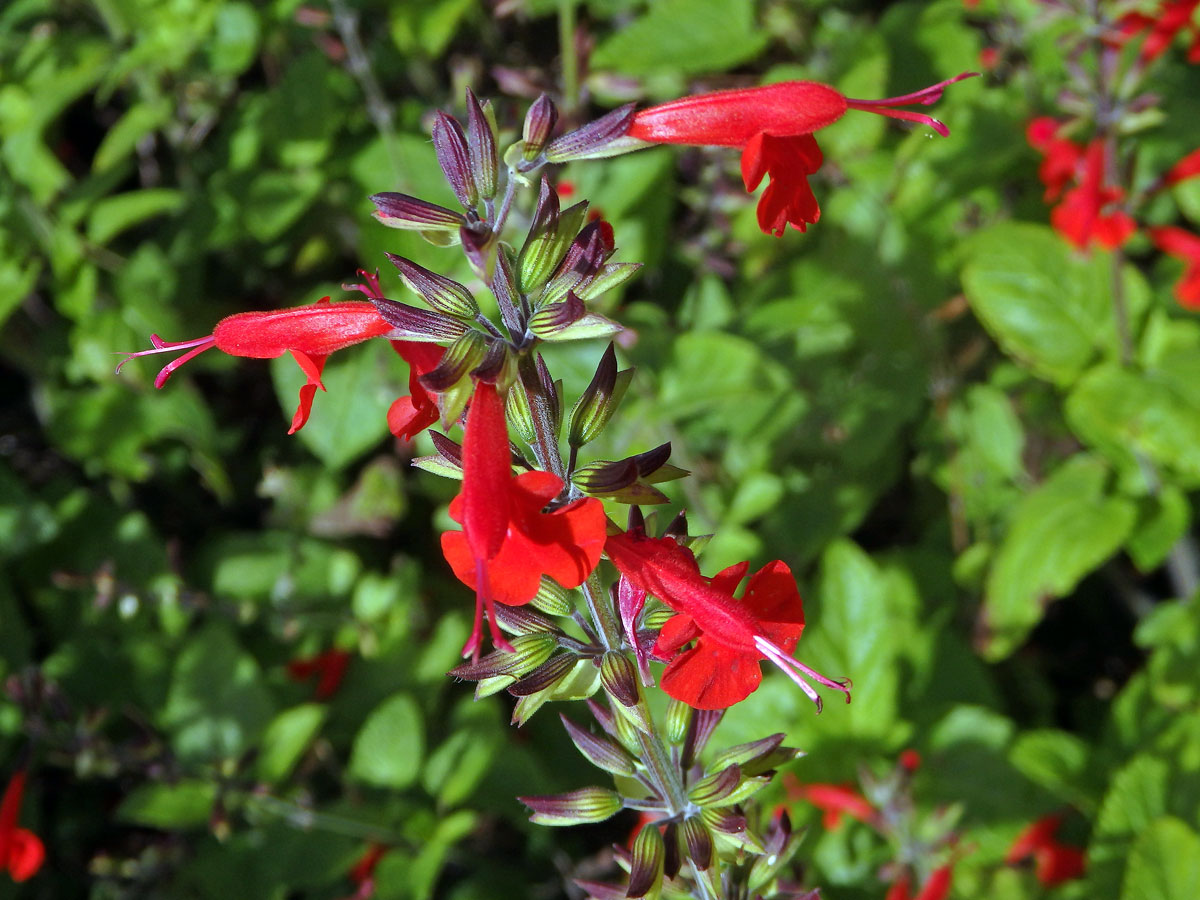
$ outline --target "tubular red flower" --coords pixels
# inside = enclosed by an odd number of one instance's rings
[[[45,848],[39,837],[28,830],[18,827],[17,823],[26,779],[25,770],[18,770],[11,777],[0,803],[0,869],[6,869],[14,881],[22,882],[33,876],[42,866],[45,856]]]
[[[812,133],[837,121],[850,108],[894,118],[926,124],[945,137],[949,132],[945,125],[931,116],[897,107],[932,104],[940,98],[946,86],[978,73],[965,73],[914,93],[880,100],[849,99],[831,86],[809,81],[792,81],[744,89],[719,91],[685,97],[637,112],[625,136],[639,141],[690,145],[743,147],[742,171],[747,190],[754,190],[767,173],[772,181],[759,203],[758,218],[762,231],[780,236],[789,224],[801,231],[819,219],[819,207],[806,180],[822,163],[822,157]]]
[[[866,824],[873,824],[878,818],[876,810],[865,797],[850,784],[830,784],[816,783],[807,785],[801,784],[789,785],[788,796],[797,799],[803,799],[815,806],[823,812],[822,827],[828,831],[835,829],[840,823],[844,814]]]
[[[389,429],[396,437],[410,441],[418,434],[435,423],[439,417],[436,395],[427,391],[420,381],[421,377],[437,368],[444,354],[444,347],[430,343],[406,341],[392,341],[393,348],[409,364],[409,385],[410,395],[398,398],[388,410],[387,419]]]
[[[1131,237],[1136,230],[1136,223],[1126,212],[1112,208],[1121,201],[1124,195],[1119,187],[1105,184],[1106,152],[1103,140],[1091,141],[1082,157],[1078,185],[1065,194],[1061,203],[1051,211],[1051,225],[1079,249],[1086,249],[1093,241],[1109,249],[1118,247]]]
[[[1175,294],[1181,306],[1194,310],[1200,310],[1200,237],[1185,230],[1174,226],[1148,229],[1148,234],[1156,245],[1163,251],[1184,261],[1186,267],[1183,276],[1175,287]]]
[[[477,591],[473,631],[462,653],[477,657],[482,644],[482,615],[487,611],[493,645],[511,651],[512,647],[498,630],[492,604],[522,605],[534,599],[544,574],[568,589],[579,586],[595,568],[603,550],[607,521],[600,501],[585,497],[548,513],[542,510],[562,492],[563,482],[551,472],[532,471],[513,478],[503,401],[494,385],[481,381],[476,387],[466,421],[463,448],[463,488],[448,508],[451,517],[463,525],[463,530],[444,533],[441,538],[442,552],[459,579]]]
[[[1062,815],[1055,814],[1042,817],[1023,830],[1014,841],[1005,858],[1005,863],[1014,864],[1033,858],[1035,865],[1035,876],[1042,885],[1049,887],[1082,876],[1086,865],[1085,855],[1081,849],[1060,843],[1056,836],[1063,819]]]
[[[1140,48],[1140,57],[1147,62],[1153,61],[1167,51],[1180,33],[1185,30],[1190,30],[1192,37],[1187,56],[1188,61],[1193,63],[1200,62],[1200,28],[1193,24],[1193,15],[1200,4],[1200,0],[1164,0],[1154,15],[1135,11],[1125,14],[1117,23],[1117,33],[1113,41],[1119,45],[1145,32],[1146,36]]]
[[[137,357],[181,351],[187,351],[163,367],[155,378],[155,388],[162,388],[174,371],[188,361],[211,347],[233,356],[264,359],[278,357],[289,351],[307,377],[307,382],[300,389],[298,406],[288,433],[296,432],[307,422],[316,390],[325,390],[320,378],[328,354],[368,339],[388,334],[392,329],[371,303],[359,301],[332,302],[326,296],[313,305],[272,311],[255,311],[236,314],[219,321],[210,336],[183,342],[164,342],[157,334],[151,335],[152,349],[128,354],[117,367],[117,373],[130,360]]]
[[[1200,148],[1190,153],[1176,163],[1165,175],[1163,179],[1164,186],[1172,186],[1190,178],[1200,175]]]
[[[1079,166],[1084,154],[1084,148],[1071,141],[1057,136],[1062,123],[1050,117],[1040,117],[1031,121],[1026,128],[1027,142],[1044,157],[1039,170],[1039,177],[1045,186],[1044,201],[1050,202],[1058,198],[1064,189],[1075,180]]]
[[[749,569],[748,562],[729,567],[710,580],[702,576],[691,553],[670,538],[653,539],[639,533],[624,533],[608,537],[605,550],[616,567],[634,586],[656,596],[678,613],[662,627],[655,653],[672,657],[660,682],[667,694],[698,709],[724,709],[751,694],[761,681],[760,660],[766,658],[778,666],[821,708],[821,700],[806,678],[849,695],[848,683],[830,679],[789,657],[804,627],[803,605],[788,567],[781,560],[770,563],[752,576],[740,601],[732,594]],[[693,640],[694,646],[675,654]]]

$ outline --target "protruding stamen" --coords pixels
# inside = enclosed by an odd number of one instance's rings
[[[975,72],[967,72],[918,91],[900,96],[875,100],[862,100],[847,98],[848,107],[889,117],[926,124],[944,137],[949,135],[949,129],[941,122],[933,117],[910,111],[894,109],[894,107],[916,104],[930,105],[940,100],[946,87],[954,83],[979,74]]]
[[[342,288],[347,291],[354,290],[360,291],[371,300],[381,300],[385,298],[382,292],[377,269],[374,273],[370,273],[363,269],[358,269],[357,274],[367,283],[363,284],[343,284]]]
[[[152,349],[125,354],[114,373],[119,373],[122,367],[133,358],[187,350],[183,355],[171,361],[159,371],[154,382],[156,388],[162,388],[173,372],[194,357],[215,345],[215,340],[212,336],[181,342],[173,342],[165,341],[156,334],[151,334]]]
[[[832,679],[810,668],[792,657],[771,641],[760,635],[756,635],[754,639],[755,646],[765,657],[783,671],[815,704],[819,713],[823,707],[822,701],[814,688],[804,678],[810,679],[825,687],[844,692],[849,703],[851,683],[848,679]]]

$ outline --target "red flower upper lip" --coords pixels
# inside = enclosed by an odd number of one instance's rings
[[[1024,829],[1016,838],[1004,860],[1009,863],[1017,863],[1031,857],[1035,860],[1035,876],[1044,886],[1051,886],[1081,876],[1086,864],[1083,850],[1059,842],[1056,836],[1064,817],[1058,813],[1042,817]]]
[[[581,499],[547,514],[541,510],[562,491],[562,481],[550,472],[533,471],[513,478],[504,404],[495,385],[480,381],[476,387],[466,421],[463,448],[463,488],[450,507],[450,516],[463,525],[463,530],[442,534],[442,551],[458,578],[477,591],[474,628],[462,655],[478,655],[482,642],[482,613],[487,610],[493,643],[503,649],[511,649],[490,613],[494,602],[517,606],[529,602],[538,591],[543,574],[567,588],[581,585],[600,560],[607,526],[602,504],[596,499]]]

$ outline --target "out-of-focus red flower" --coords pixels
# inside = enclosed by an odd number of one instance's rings
[[[428,392],[420,381],[421,377],[437,368],[445,351],[441,346],[431,343],[407,341],[392,341],[393,348],[409,364],[409,385],[410,395],[398,398],[388,410],[387,419],[389,430],[398,438],[411,441],[416,435],[437,422],[439,413],[435,394]]]
[[[802,784],[793,780],[786,783],[789,798],[806,801],[822,811],[822,826],[827,831],[833,830],[839,826],[844,814],[866,824],[874,824],[878,817],[877,812],[872,804],[849,783],[835,784],[822,783]]]
[[[543,574],[568,589],[581,585],[598,563],[604,547],[607,521],[600,501],[590,498],[576,500],[547,513],[542,510],[562,492],[562,481],[552,473],[532,470],[513,478],[504,404],[494,384],[478,382],[466,419],[463,450],[463,488],[448,508],[450,515],[464,530],[444,533],[441,539],[442,552],[458,578],[477,591],[473,633],[463,649],[463,655],[477,655],[482,643],[482,615],[486,609],[493,643],[504,650],[512,647],[498,630],[492,610],[494,602],[521,606],[536,596]]]
[[[1194,310],[1200,310],[1200,237],[1177,227],[1169,226],[1149,229],[1148,233],[1155,244],[1163,251],[1182,260],[1186,266],[1184,274],[1175,287],[1175,294],[1179,302],[1183,307]]]
[[[915,897],[911,893],[912,880],[909,872],[906,868],[891,884],[884,900],[945,900],[952,883],[953,866],[948,864],[935,869]]]
[[[1129,12],[1118,20],[1116,42],[1123,43],[1145,34],[1140,51],[1141,58],[1148,63],[1166,52],[1180,33],[1186,30],[1192,35],[1187,55],[1188,62],[1200,62],[1200,28],[1193,21],[1194,12],[1200,5],[1200,0],[1164,0],[1155,13]]]
[[[1035,864],[1035,876],[1042,885],[1049,887],[1080,877],[1085,870],[1085,854],[1081,849],[1061,843],[1055,838],[1064,818],[1058,814],[1042,817],[1026,828],[1018,835],[1005,857],[1007,863],[1016,864],[1032,858]]]
[[[909,773],[915,772],[920,766],[922,762],[920,754],[915,750],[909,748],[901,752],[898,759],[900,766]]]
[[[769,563],[752,576],[740,600],[732,595],[749,570],[749,563],[737,563],[710,579],[701,575],[693,554],[670,538],[651,538],[634,532],[609,536],[605,550],[615,566],[635,587],[654,595],[677,612],[662,628],[654,652],[670,660],[660,682],[667,694],[697,709],[722,709],[740,701],[756,689],[761,680],[760,660],[767,659],[783,670],[820,708],[821,700],[805,677],[849,695],[848,683],[829,679],[790,657],[804,627],[803,605],[791,572],[781,560]],[[691,649],[681,650],[692,641]]]
[[[1163,177],[1163,186],[1172,186],[1190,178],[1200,175],[1200,148],[1190,153],[1176,163]]]
[[[17,826],[26,777],[25,770],[18,770],[11,777],[0,803],[0,869],[7,870],[13,881],[22,882],[33,876],[42,866],[45,856],[45,848],[40,838],[29,830]]]
[[[848,98],[832,87],[816,82],[792,81],[745,89],[727,90],[689,96],[640,111],[634,117],[626,136],[649,143],[742,147],[742,175],[747,190],[753,191],[768,174],[771,182],[758,203],[758,223],[763,232],[780,236],[789,224],[802,232],[819,220],[820,210],[807,178],[818,170],[824,159],[812,133],[837,121],[850,108],[929,125],[943,137],[949,133],[945,125],[928,115],[895,108],[915,104],[928,105],[937,101],[948,85],[978,73],[965,73],[916,92],[882,100],[859,100]]]
[[[172,373],[189,360],[212,347],[233,356],[264,359],[278,357],[289,351],[307,377],[307,383],[300,388],[299,402],[288,433],[294,433],[308,421],[316,389],[324,390],[320,375],[328,355],[343,348],[391,332],[393,327],[383,319],[372,303],[359,301],[332,303],[327,296],[313,305],[272,311],[253,311],[236,314],[219,321],[211,335],[190,341],[166,342],[155,334],[151,335],[152,349],[128,354],[116,370],[135,357],[165,353],[183,353],[162,368],[155,379],[155,387],[162,388]]]
[[[1105,184],[1106,151],[1102,140],[1091,141],[1084,153],[1078,185],[1065,193],[1061,203],[1051,211],[1051,225],[1078,248],[1085,249],[1093,242],[1110,249],[1118,247],[1130,238],[1136,230],[1136,223],[1127,213],[1114,207],[1123,199],[1123,191],[1118,187]]]
[[[352,655],[349,651],[333,648],[312,656],[299,658],[290,661],[287,666],[288,677],[296,681],[305,681],[316,675],[318,680],[313,694],[317,700],[329,699],[337,690],[343,679]]]
[[[1083,157],[1084,148],[1058,135],[1061,123],[1050,117],[1037,117],[1027,125],[1026,136],[1028,143],[1044,157],[1039,169],[1039,177],[1045,187],[1044,201],[1049,202],[1056,200],[1067,186],[1076,180],[1079,165]]]
[[[378,843],[371,843],[348,872],[348,877],[356,886],[355,892],[348,900],[367,900],[375,894],[375,870],[382,859],[391,849],[386,845]]]

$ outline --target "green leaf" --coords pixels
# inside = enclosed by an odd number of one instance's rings
[[[1139,519],[1126,544],[1126,549],[1139,570],[1147,574],[1161,565],[1174,545],[1187,531],[1191,523],[1191,509],[1186,495],[1176,486],[1167,484],[1154,496],[1146,498],[1139,504]]]
[[[1070,460],[1018,504],[987,579],[982,617],[987,629],[984,656],[995,661],[1010,654],[1041,619],[1046,602],[1069,594],[1078,581],[1110,557],[1128,537],[1136,517],[1136,509],[1132,501],[1107,495],[1109,471],[1101,461],[1082,454]]]
[[[294,707],[280,712],[267,727],[262,737],[259,755],[256,761],[256,771],[260,779],[273,784],[286,779],[318,734],[328,715],[328,708],[320,704],[310,703]]]
[[[204,45],[214,72],[229,75],[238,75],[252,64],[257,53],[261,30],[257,12],[251,4],[242,2],[223,3],[216,12],[213,37]]]
[[[147,135],[157,130],[169,121],[173,110],[173,104],[166,98],[158,98],[152,101],[140,103],[132,107],[108,130],[100,144],[93,159],[93,171],[101,172],[120,162],[133,153],[138,142]]]
[[[278,237],[300,218],[315,199],[325,182],[319,172],[312,170],[295,172],[264,172],[256,176],[251,183],[243,205],[245,226],[250,235],[260,242],[268,243]]]
[[[347,772],[352,778],[376,786],[397,789],[405,788],[415,781],[420,771],[424,749],[424,733],[423,722],[418,705],[408,693],[399,692],[388,698],[372,711],[355,739]]]
[[[175,829],[198,828],[206,825],[212,813],[216,795],[216,786],[213,782],[191,779],[172,784],[144,784],[134,789],[123,801],[116,811],[116,819],[122,822],[156,829]]]
[[[829,545],[821,561],[816,622],[804,635],[799,656],[829,677],[849,677],[854,683],[853,700],[847,708],[838,710],[839,720],[846,722],[842,727],[857,736],[883,737],[889,735],[897,716],[898,673],[894,663],[897,649],[895,644],[896,628],[892,620],[887,581],[873,560],[855,544],[847,540],[838,540]],[[837,703],[839,695],[826,691],[826,698]]]
[[[1163,817],[1155,821],[1139,835],[1130,855],[1121,894],[1122,900],[1193,900],[1200,885],[1200,836],[1180,820],[1172,817]]]
[[[238,756],[250,747],[273,713],[272,704],[256,660],[243,650],[227,627],[215,624],[192,636],[184,646],[176,662],[162,715],[163,723],[172,733],[174,749],[185,760],[219,760]]]
[[[650,5],[646,13],[628,25],[619,29],[600,42],[591,58],[591,67],[596,70],[611,69],[626,75],[645,75],[663,71],[676,75],[724,70],[756,58],[767,42],[767,35],[756,26],[755,4],[747,0],[660,0]]]
[[[165,188],[150,188],[142,190],[132,191],[105,198],[96,203],[89,217],[87,231],[89,240],[99,244],[105,244],[126,229],[139,225],[152,218],[176,212],[183,207],[186,199],[182,191]]]
[[[1087,772],[1090,748],[1086,741],[1065,732],[1047,729],[1025,732],[1018,738],[1010,752],[1010,763],[1031,781],[1040,785],[1061,800],[1079,809],[1088,810],[1096,808],[1097,800],[1087,779]]]
[[[963,288],[975,314],[1004,350],[1038,376],[1065,387],[1075,381],[1098,355],[1115,359],[1119,353],[1112,287],[1112,267],[1109,255],[1098,251],[1086,257],[1075,252],[1048,227],[1006,222],[977,233],[969,242],[967,261],[962,274]],[[1144,281],[1127,266],[1123,285],[1131,329],[1136,329],[1149,300]]]
[[[295,435],[327,466],[335,469],[344,467],[383,440],[388,435],[386,414],[390,404],[408,390],[400,385],[395,354],[385,341],[372,341],[346,350],[329,358],[321,377],[327,393],[317,392],[309,422]],[[298,392],[307,379],[289,353],[272,361],[271,370],[276,392],[285,415],[289,422],[298,400]]]
[[[1087,879],[1092,896],[1113,896],[1120,883],[1131,845],[1152,821],[1166,813],[1168,789],[1171,773],[1168,763],[1149,754],[1140,754],[1113,775],[1097,816],[1092,839],[1089,845]]]
[[[1142,372],[1115,364],[1097,366],[1080,380],[1067,400],[1066,410],[1068,421],[1083,440],[1118,463],[1128,467],[1138,467],[1136,454],[1178,475],[1186,488],[1200,486],[1200,386],[1167,368]]]

